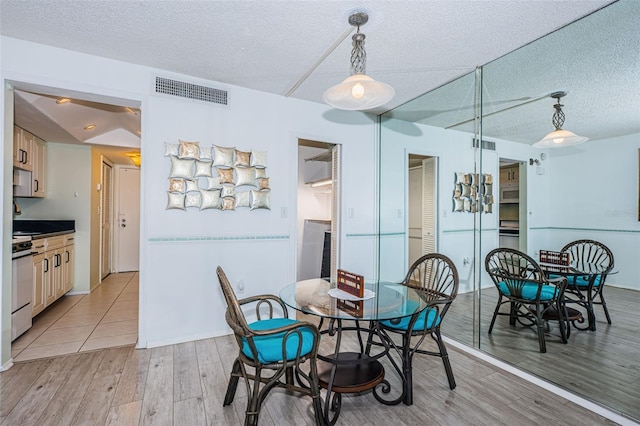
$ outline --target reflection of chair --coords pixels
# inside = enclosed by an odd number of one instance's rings
[[[579,240],[569,243],[560,251],[569,253],[571,257],[573,266],[580,270],[589,271],[595,268],[599,269],[602,273],[585,276],[573,276],[568,278],[567,291],[565,298],[568,303],[576,303],[583,307],[587,310],[588,320],[588,326],[591,330],[595,330],[595,316],[593,308],[594,303],[602,305],[607,321],[610,325],[612,322],[603,294],[604,283],[608,273],[610,272],[614,265],[614,258],[611,250],[602,243],[592,240]],[[596,296],[601,301],[595,302]]]
[[[223,270],[218,266],[217,271],[218,279],[227,303],[226,320],[233,331],[240,349],[238,356],[234,362],[223,405],[232,404],[240,376],[245,380],[247,391],[247,406],[245,420],[245,425],[257,425],[261,406],[269,391],[276,386],[284,388],[288,391],[296,391],[312,397],[316,425],[323,423],[320,394],[316,366],[316,361],[319,339],[317,327],[311,323],[298,321],[287,318],[287,309],[280,299],[271,295],[261,295],[238,300]],[[250,303],[254,304],[258,321],[247,324],[241,306]],[[310,361],[308,374],[301,370],[301,365],[306,360]],[[285,318],[273,318],[274,313],[278,308],[282,310]],[[271,375],[263,376],[264,370],[271,371]],[[246,370],[248,366],[254,369],[253,374]],[[294,384],[294,374],[298,384]],[[262,319],[265,313],[268,318]],[[280,380],[284,375],[285,381]]]
[[[437,356],[442,359],[447,376],[450,388],[454,389],[456,385],[453,373],[446,348],[441,336],[440,328],[445,315],[450,305],[457,295],[459,280],[457,270],[453,262],[447,257],[441,254],[431,253],[421,257],[411,266],[402,284],[415,289],[421,294],[428,306],[421,312],[412,316],[393,320],[387,320],[379,321],[378,326],[381,332],[390,332],[400,334],[402,338],[402,346],[396,348],[402,357],[402,366],[405,379],[405,386],[403,394],[403,402],[408,405],[412,405],[412,360],[415,353]],[[438,346],[438,352],[419,349],[426,336],[431,336]],[[370,333],[367,344],[367,354],[372,345],[382,345],[372,340],[374,333]],[[419,336],[418,340],[412,346],[411,337]]]
[[[566,332],[566,308],[563,302],[563,295],[566,284],[566,278],[549,279],[543,272],[538,264],[531,257],[517,250],[505,248],[499,248],[492,250],[485,258],[485,268],[497,288],[499,298],[487,333],[491,334],[497,315],[506,315],[510,317],[510,324],[515,325],[516,320],[526,326],[536,326],[539,343],[540,352],[546,352],[545,333],[545,319],[558,319],[562,342],[567,343]],[[508,303],[510,308],[508,313],[499,312],[501,306]]]

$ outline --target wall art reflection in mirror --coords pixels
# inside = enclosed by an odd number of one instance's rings
[[[454,177],[453,204],[453,212],[462,212],[475,213],[479,212],[492,213],[492,208],[494,201],[492,191],[493,182],[491,174],[484,174],[457,172]]]

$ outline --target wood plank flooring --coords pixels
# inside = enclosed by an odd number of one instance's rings
[[[557,323],[550,323],[550,329],[546,336],[547,354],[540,354],[536,334],[533,329],[519,325],[510,327],[507,316],[498,317],[491,336],[487,332],[497,299],[497,294],[494,288],[482,290],[481,319],[479,338],[481,350],[499,359],[604,406],[640,421],[640,342],[638,305],[640,307],[640,292],[632,290],[606,286],[605,296],[612,319],[611,326],[607,323],[601,306],[595,306],[597,331],[582,331],[572,328],[568,344],[562,344]],[[472,344],[471,316],[472,294],[459,294],[452,305],[443,325],[443,334],[468,345]]]
[[[20,362],[0,375],[0,425],[224,425],[243,424],[246,396],[244,384],[240,384],[233,404],[227,407],[222,406],[231,366],[238,349],[232,335],[150,349],[137,350],[132,346],[77,353],[51,358]],[[454,348],[448,347],[458,387],[451,392],[440,359],[427,356],[416,356],[414,363],[414,405],[388,407],[379,403],[369,394],[345,396],[338,424],[346,425],[541,425],[610,425],[614,423],[508,373]],[[260,416],[260,425],[312,425],[310,400],[275,389],[269,395]],[[351,334],[343,339],[344,347],[355,346],[355,340]],[[332,340],[323,337],[323,351],[331,350]],[[387,377],[392,378],[391,369],[387,366]]]

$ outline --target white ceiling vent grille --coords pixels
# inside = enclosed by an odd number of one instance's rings
[[[482,140],[482,149],[495,151],[496,149],[496,143],[492,141],[488,141]],[[473,147],[476,148],[478,147],[478,140],[474,138],[473,141]]]
[[[228,105],[228,93],[227,91],[199,85],[170,79],[161,77],[156,77],[155,88],[156,93],[160,93],[165,94],[214,103],[222,105]]]

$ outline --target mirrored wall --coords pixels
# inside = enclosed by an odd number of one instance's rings
[[[640,422],[640,338],[637,329],[640,319],[640,223],[638,219],[638,181],[640,136],[640,2],[621,0],[381,116],[380,145],[380,279],[401,280],[411,262],[425,252],[436,251],[453,258],[460,275],[460,291],[443,326],[444,335],[469,345]],[[520,325],[510,326],[507,317],[499,317],[491,335],[487,331],[497,300],[497,291],[484,271],[485,255],[495,247],[513,247],[537,259],[540,250],[559,250],[568,242],[589,238],[606,244],[615,256],[615,273],[607,277],[604,293],[612,322],[608,323],[601,306],[595,306],[596,331],[572,329],[567,345],[561,342],[557,323],[550,322],[546,336],[548,353],[540,353],[535,330]],[[588,142],[571,147],[541,150],[530,146],[551,131],[555,100],[549,96],[558,90],[567,93],[561,100],[565,121],[563,128],[589,138]]]

